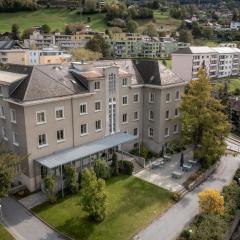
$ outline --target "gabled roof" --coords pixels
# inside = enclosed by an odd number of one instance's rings
[[[136,69],[139,73],[145,85],[146,84],[153,85],[164,86],[181,83],[185,83],[185,81],[180,78],[174,73],[169,69],[163,65],[160,61],[154,60],[134,60],[134,65]]]
[[[0,41],[0,50],[4,50],[15,49],[22,49],[26,48],[17,41],[15,40],[3,40],[5,41]]]
[[[26,66],[22,65],[12,65],[10,64],[6,71],[14,73],[25,73],[26,77],[21,81],[11,94],[11,98],[15,99],[17,101],[30,101],[57,97],[61,97],[76,94],[88,91],[69,71],[68,65],[60,68],[53,65]]]

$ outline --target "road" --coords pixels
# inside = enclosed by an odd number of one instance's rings
[[[9,198],[5,198],[1,201],[3,213],[3,221],[6,226],[10,232],[15,238],[17,240],[61,240],[66,239],[61,236],[42,222],[34,216],[26,209],[14,199],[7,197]]]
[[[232,155],[228,155],[221,158],[220,164],[216,172],[205,182],[200,186],[193,191],[185,195],[183,199],[168,210],[165,214],[139,233],[134,239],[141,240],[174,240],[178,237],[181,232],[199,212],[198,197],[198,193],[204,189],[209,188],[213,188],[221,191],[224,186],[230,183],[236,170],[237,170],[240,165],[240,155],[233,157]]]

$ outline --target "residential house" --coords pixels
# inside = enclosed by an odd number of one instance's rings
[[[20,154],[28,156],[22,167],[23,173],[19,181],[26,185],[31,192],[41,187],[42,178],[50,171],[60,178],[65,164],[72,163],[79,172],[85,167],[90,166],[96,158],[103,156],[110,161],[113,151],[129,151],[143,143],[152,151],[159,153],[163,146],[170,141],[179,137],[181,127],[179,107],[181,102],[181,95],[184,91],[186,82],[178,77],[171,71],[157,61],[143,61],[120,60],[116,61],[99,61],[88,63],[75,63],[59,65],[36,65],[32,66],[14,65],[9,64],[7,69],[0,71],[0,138],[8,148]]]

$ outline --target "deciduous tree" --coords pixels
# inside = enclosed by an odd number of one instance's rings
[[[198,74],[198,80],[194,80],[190,81],[189,85],[188,90],[185,95],[182,96],[182,103],[181,107],[182,117],[182,125],[183,123],[182,134],[183,138],[186,143],[193,143],[195,147],[194,153],[197,158],[200,159],[202,166],[206,168],[218,161],[220,157],[224,154],[226,146],[225,141],[230,129],[230,125],[228,122],[227,117],[224,111],[224,106],[220,102],[220,101],[214,98],[211,93],[212,88],[207,77],[204,69],[202,67]]]
[[[85,169],[84,169],[81,180],[81,197],[80,195],[81,204],[86,212],[88,212],[89,216],[94,220],[98,222],[104,220],[106,213],[106,204],[107,196],[105,192],[105,181],[102,179],[97,179],[96,175],[93,170]]]
[[[224,198],[217,190],[213,189],[208,189],[204,191],[203,191],[198,194],[199,198],[199,202],[201,211],[208,214],[215,214],[222,215],[224,212]]]

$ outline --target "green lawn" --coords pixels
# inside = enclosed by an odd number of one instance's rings
[[[14,239],[6,229],[0,224],[0,239],[3,240],[14,240]]]
[[[11,13],[0,13],[0,31],[10,31],[12,24],[16,23],[20,26],[21,30],[44,24],[48,24],[53,31],[57,29],[61,31],[64,29],[64,25],[68,23],[79,22],[83,21],[91,26],[94,30],[99,31],[104,31],[107,27],[105,20],[105,13],[91,14],[83,14],[82,17],[78,14],[76,10],[62,9],[56,9],[41,9],[36,11],[32,11]],[[160,28],[164,31],[175,30],[181,23],[181,21],[174,19],[170,17],[168,12],[163,13],[158,10],[154,11],[154,17],[159,28]],[[141,32],[148,23],[152,22],[152,19],[147,19],[143,20],[136,20],[139,24],[139,31]],[[86,22],[89,15],[91,18],[91,23]]]
[[[229,91],[231,92],[234,92],[237,88],[240,89],[240,78],[234,77],[236,78],[234,78],[218,79],[214,85],[215,88],[218,89],[221,87],[223,87],[225,82],[227,82],[229,87]]]
[[[34,26],[38,26],[44,24],[48,24],[52,30],[63,30],[65,24],[75,22],[79,22],[83,21],[88,24],[95,30],[100,31],[104,31],[107,27],[104,20],[104,14],[100,14],[82,15],[82,17],[78,14],[76,10],[72,11],[67,9],[41,9],[41,10],[25,12],[7,13],[0,13],[0,31],[4,32],[5,31],[10,31],[12,24],[16,23],[20,26],[21,30]],[[91,18],[91,22],[87,23],[87,18],[89,15]]]
[[[181,22],[181,20],[173,19],[175,18],[170,17],[168,12],[162,12],[158,10],[155,10],[154,13],[154,18],[158,27],[163,31],[175,31],[178,26],[180,26]],[[141,20],[135,20],[138,22],[139,26],[139,31],[141,32],[145,27],[148,23],[152,22],[152,19],[145,19]]]
[[[81,206],[79,204],[79,195],[72,196],[54,205],[45,204],[32,210],[50,224],[55,227],[60,231],[65,233],[78,240],[126,240],[130,239],[140,230],[146,226],[157,217],[172,204],[171,195],[168,191],[151,184],[138,179],[132,176],[120,176],[108,180],[106,188],[108,197],[107,215],[105,220],[98,224],[91,222],[87,217],[86,213],[81,210]]]

